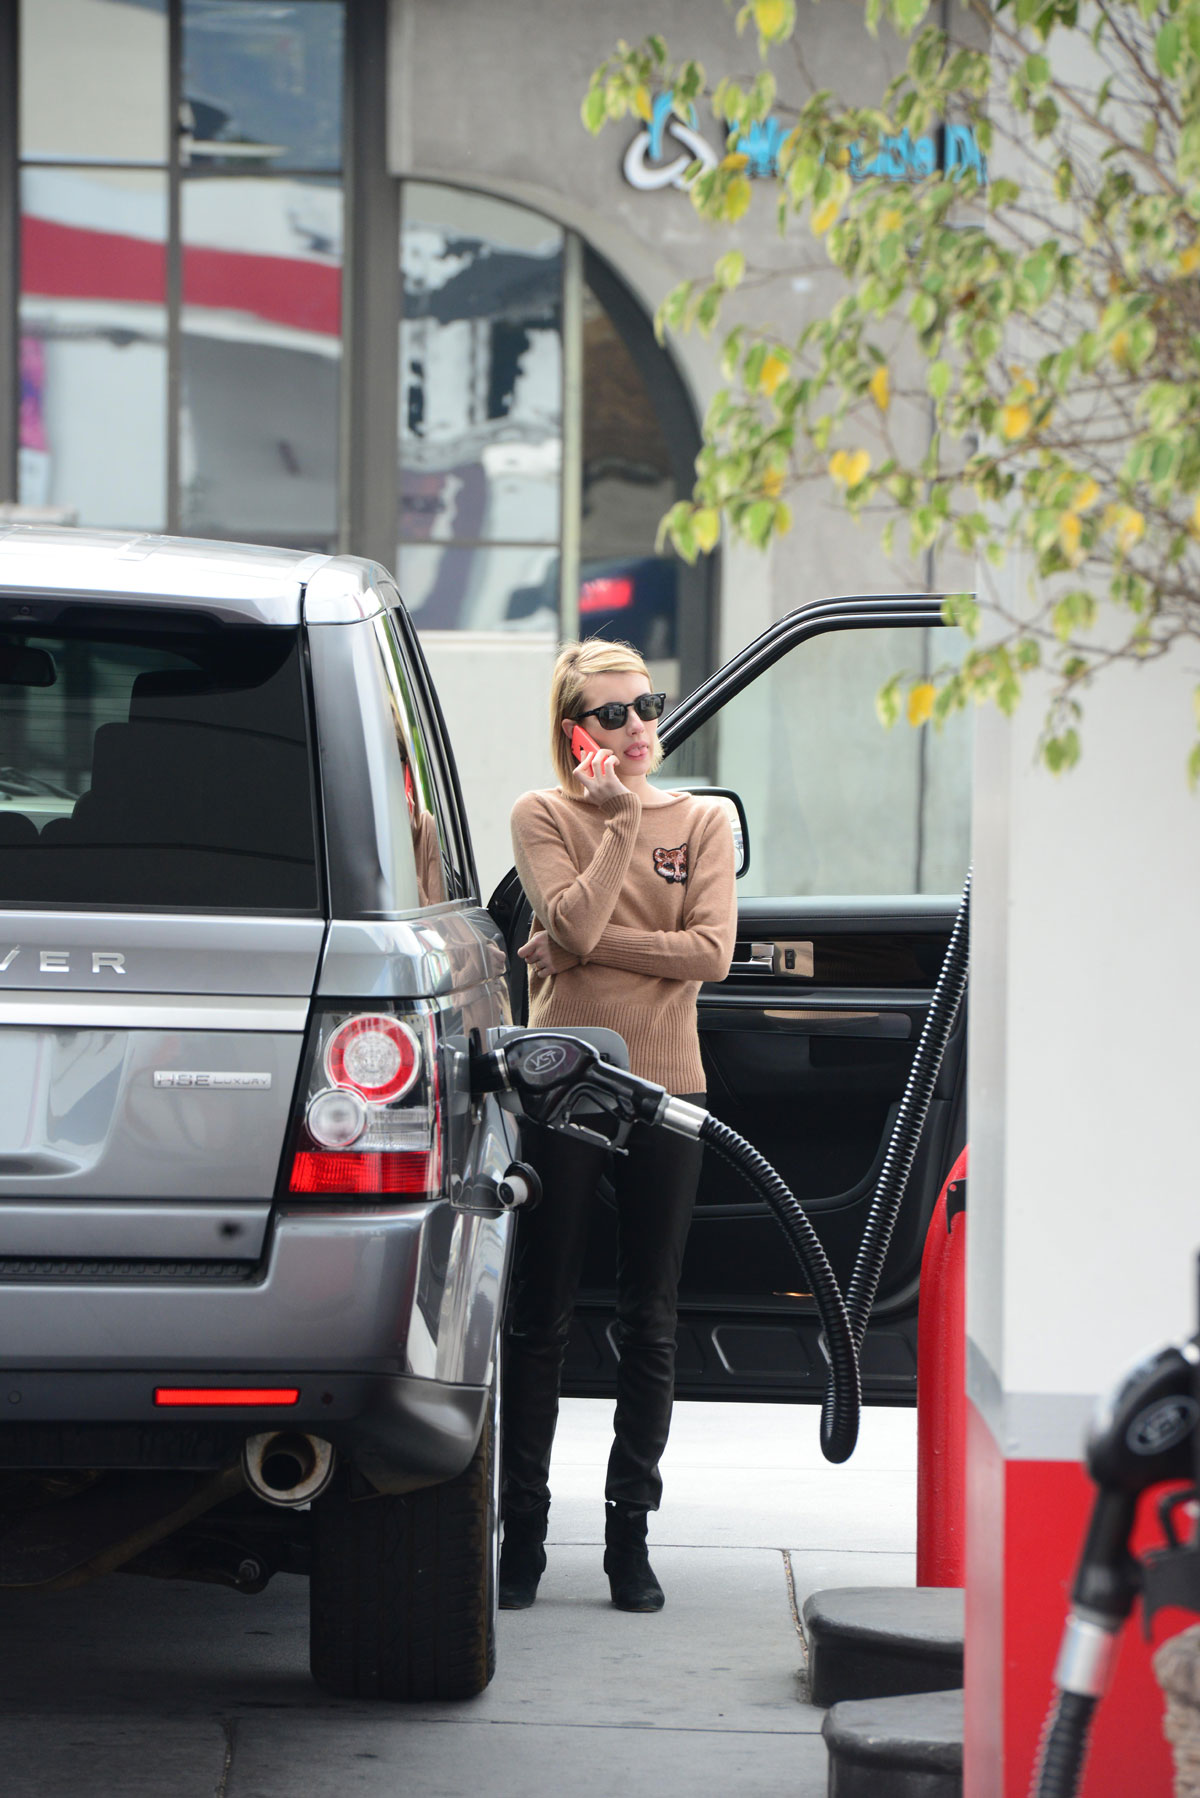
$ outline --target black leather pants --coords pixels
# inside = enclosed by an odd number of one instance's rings
[[[703,1153],[701,1144],[664,1130],[635,1125],[624,1157],[527,1125],[521,1151],[541,1175],[544,1192],[540,1207],[520,1217],[505,1349],[503,1396],[503,1512],[506,1518],[544,1511],[549,1499],[548,1473],[558,1410],[560,1376],[599,1178],[611,1160],[618,1217],[616,1333],[619,1359],[613,1445],[607,1471],[606,1498],[639,1509],[658,1509],[662,1487],[658,1464],[668,1436],[673,1401],[677,1288]],[[687,1096],[703,1105],[703,1094]]]

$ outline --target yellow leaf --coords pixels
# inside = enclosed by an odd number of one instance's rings
[[[1189,527],[1193,535],[1200,536],[1200,495],[1198,495],[1192,511]]]
[[[738,172],[748,167],[749,157],[745,152],[732,151],[722,158],[720,165],[721,169],[731,171]]]
[[[1032,422],[1032,415],[1028,404],[1021,403],[1006,405],[1002,410],[1002,432],[1005,439],[1009,441],[1015,440],[1028,432]]]
[[[722,210],[722,217],[731,222],[735,222],[746,213],[751,201],[751,189],[749,180],[743,175],[736,175],[730,181],[726,190]]]
[[[1108,504],[1102,516],[1102,526],[1105,531],[1111,530],[1117,522],[1122,512],[1123,508],[1115,504]]]
[[[877,367],[868,384],[868,390],[881,412],[887,413],[890,403],[890,381],[889,370],[885,364]]]
[[[1129,359],[1129,332],[1123,328],[1115,333],[1110,348],[1110,352],[1115,363],[1119,366],[1127,366]]]
[[[778,468],[770,468],[765,471],[762,477],[761,485],[764,495],[773,499],[778,497],[783,485],[783,471]]]
[[[791,530],[793,520],[791,508],[784,502],[780,502],[777,506],[775,516],[775,528],[778,535],[785,535]]]
[[[849,459],[848,453],[843,449],[838,449],[831,458],[829,464],[829,472],[832,479],[839,484],[846,484],[848,479],[847,470]]]
[[[1070,560],[1075,561],[1079,554],[1081,535],[1081,519],[1073,512],[1066,512],[1059,521],[1058,534],[1065,552]]]
[[[932,682],[922,682],[913,686],[909,693],[907,703],[907,716],[909,724],[915,728],[927,722],[932,713],[935,696],[935,688]]]
[[[1180,271],[1185,274],[1192,274],[1200,264],[1200,243],[1194,243],[1184,249],[1179,255],[1178,262]]]
[[[652,117],[652,105],[650,93],[645,85],[639,85],[634,95],[633,106],[636,114],[648,123]]]
[[[769,397],[773,395],[789,368],[788,358],[773,349],[766,358],[761,369],[759,385],[763,393]]]
[[[898,230],[903,222],[903,216],[899,209],[892,206],[883,211],[878,221],[879,230],[884,234]]]
[[[1100,490],[1096,482],[1088,477],[1076,494],[1073,503],[1073,510],[1078,511],[1084,511],[1090,508],[1100,496]]]
[[[839,205],[837,199],[830,197],[814,210],[811,220],[811,226],[815,235],[822,236],[827,232],[834,223],[838,215]]]
[[[871,466],[871,457],[869,452],[863,448],[848,456],[846,464],[846,479],[848,487],[857,486],[866,476]]]
[[[718,541],[720,527],[719,512],[714,508],[702,508],[693,513],[691,522],[694,539],[704,553],[710,552]]]
[[[754,19],[759,33],[765,38],[772,38],[778,35],[783,29],[786,17],[785,0],[754,0]]]
[[[1144,516],[1133,507],[1122,507],[1117,520],[1116,531],[1118,547],[1122,552],[1126,552],[1136,544],[1144,534],[1145,526]]]

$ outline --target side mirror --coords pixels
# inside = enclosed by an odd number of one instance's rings
[[[729,818],[735,844],[735,877],[740,878],[748,871],[750,864],[750,843],[747,819],[743,803],[739,795],[732,790],[706,786],[687,786],[685,790],[698,796],[713,798],[719,801]]]

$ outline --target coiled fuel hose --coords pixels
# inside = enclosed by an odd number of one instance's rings
[[[968,969],[970,898],[972,871],[968,868],[956,917],[897,1113],[845,1299],[857,1349],[861,1350],[884,1262],[923,1131],[949,1037],[953,1030],[966,986]]]
[[[741,1173],[768,1205],[797,1256],[814,1297],[821,1320],[830,1363],[830,1377],[821,1419],[820,1445],[827,1460],[837,1463],[847,1460],[856,1445],[861,1413],[861,1383],[857,1348],[843,1296],[823,1248],[807,1216],[784,1181],[764,1157],[731,1128],[708,1113],[699,1131],[699,1140]]]
[[[767,1202],[798,1257],[808,1279],[821,1321],[830,1371],[821,1417],[820,1438],[823,1455],[834,1464],[847,1460],[856,1444],[861,1414],[861,1378],[859,1358],[884,1263],[926,1121],[947,1044],[957,1018],[967,981],[971,874],[968,869],[956,917],[892,1129],[845,1299],[808,1217],[772,1166],[731,1130],[710,1116],[699,1138],[743,1173]]]
[[[1060,1691],[1045,1724],[1030,1791],[1032,1798],[1075,1798],[1087,1749],[1092,1716],[1099,1697],[1069,1691]]]

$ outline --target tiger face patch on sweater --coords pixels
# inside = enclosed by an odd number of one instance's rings
[[[653,848],[654,871],[670,883],[683,884],[687,880],[688,846],[686,842],[675,848]]]

